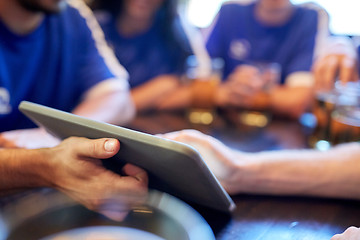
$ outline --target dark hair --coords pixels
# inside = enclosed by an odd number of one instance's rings
[[[119,14],[122,10],[123,1],[119,0],[120,1],[114,0],[94,0],[89,3],[92,10],[104,10],[110,13],[115,16]]]
[[[157,19],[161,27],[162,33],[169,44],[171,48],[171,46],[175,49],[179,49],[181,52],[181,63],[183,67],[185,60],[188,56],[193,54],[190,43],[181,23],[177,10],[178,0],[164,0],[164,3],[158,11],[157,15]],[[93,0],[91,6],[93,10],[104,10],[110,13],[116,18],[122,12],[124,0]]]

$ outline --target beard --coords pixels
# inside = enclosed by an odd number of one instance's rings
[[[47,14],[52,14],[61,12],[65,7],[66,5],[66,0],[43,0],[45,1],[39,0],[17,0],[22,7],[28,11],[37,13],[40,12]]]

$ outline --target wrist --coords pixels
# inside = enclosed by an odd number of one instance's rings
[[[21,167],[25,178],[27,178],[23,180],[29,179],[27,183],[29,185],[26,187],[52,187],[51,181],[53,174],[52,175],[51,158],[51,154],[48,148],[42,148],[44,149],[39,149],[27,150],[25,161],[22,161]],[[22,159],[21,157],[18,159]]]
[[[261,168],[261,164],[259,165],[254,154],[252,153],[239,152],[235,151],[233,159],[238,160],[234,162],[233,167],[234,171],[234,175],[232,177],[232,183],[231,193],[253,193],[257,192],[258,184],[261,180],[259,177],[259,172]]]
[[[215,106],[215,96],[217,91],[218,82],[217,81],[209,80],[203,80],[199,79],[201,80],[194,80],[191,85],[191,93],[192,103],[193,107],[197,107],[201,108],[205,107],[206,108],[210,107],[210,108]]]
[[[262,110],[271,109],[271,95],[269,93],[265,92],[259,92],[254,96],[253,101],[253,108],[255,109]]]
[[[228,105],[228,100],[227,102],[228,97],[228,93],[222,85],[223,84],[220,84],[217,90],[214,92],[213,99],[214,104],[219,107],[224,107]]]
[[[51,186],[50,182],[51,170],[46,158],[45,149],[30,150],[26,149],[2,149],[0,155],[1,155],[0,162],[0,182],[2,183],[0,186],[0,190],[17,189],[33,187],[47,187]]]
[[[228,160],[229,161],[225,161],[226,166],[228,170],[226,177],[219,179],[222,185],[226,190],[229,194],[234,195],[232,194],[246,193],[251,192],[249,186],[252,186],[254,177],[253,174],[254,171],[252,161],[252,153],[247,153],[236,151],[230,151],[225,154]]]

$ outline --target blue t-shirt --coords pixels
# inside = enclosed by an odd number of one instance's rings
[[[224,79],[240,64],[251,62],[275,62],[281,65],[282,71],[281,79],[283,84],[288,75],[294,72],[301,71],[310,71],[314,53],[315,39],[317,32],[317,28],[318,16],[316,11],[300,7],[295,7],[295,11],[289,21],[283,25],[274,27],[265,26],[255,18],[255,4],[243,5],[234,3],[232,4],[224,4],[219,13],[218,18],[210,35],[207,42],[207,48],[211,57],[219,57],[223,58],[225,62],[224,73]]]
[[[46,16],[39,27],[31,33],[23,36],[12,33],[0,20],[0,132],[16,129],[35,127],[33,123],[18,111],[17,107],[22,100],[27,100],[66,111],[71,111],[80,101],[83,94],[90,88],[101,81],[114,77],[114,72],[110,70],[96,45],[96,42],[88,25],[91,17],[80,13],[80,7],[88,8],[81,3],[79,9],[69,5],[61,13]],[[90,15],[90,11],[84,12]]]
[[[129,83],[131,88],[137,87],[155,77],[165,74],[181,74],[184,67],[184,58],[181,49],[174,43],[168,41],[161,28],[161,22],[158,18],[147,32],[133,37],[123,37],[117,30],[116,21],[116,17],[101,12],[99,15],[98,20],[104,32],[106,40],[113,49],[119,61],[129,73]]]
[[[358,46],[357,51],[357,56],[359,60],[360,58],[360,46]],[[358,61],[358,73],[360,77],[360,61]]]

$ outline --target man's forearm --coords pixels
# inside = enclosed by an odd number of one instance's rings
[[[278,195],[301,195],[345,198],[360,199],[360,143],[352,143],[336,147],[329,151],[325,152],[321,152],[313,150],[297,150],[266,152],[246,155],[245,160],[242,152],[241,157],[243,159],[238,161],[236,174],[232,179],[231,193],[237,192]]]
[[[103,81],[97,84],[87,91],[84,95],[84,100],[72,111],[74,114],[89,118],[97,121],[101,121],[114,124],[121,125],[126,123],[130,121],[134,116],[135,112],[135,108],[130,95],[128,82],[123,79],[112,78]]]
[[[177,76],[173,75],[160,75],[156,77],[139,86],[132,89],[131,94],[137,110],[138,112],[145,111],[151,109],[156,109],[164,100],[167,101],[167,96],[172,95],[179,87],[179,80]]]
[[[49,187],[49,183],[48,179],[51,174],[50,167],[49,163],[46,158],[47,154],[47,150],[45,149],[30,150],[22,149],[0,149],[0,192],[19,189],[23,188],[38,187]]]
[[[312,99],[312,92],[311,88],[307,87],[291,87],[281,86],[283,87],[278,87],[273,90],[270,94],[270,108],[275,112],[282,115],[287,115],[294,118],[298,118],[307,110],[311,103]]]
[[[73,111],[74,114],[82,116],[87,117],[94,120],[99,121],[120,125],[124,124],[130,121],[133,117],[135,113],[135,108],[130,96],[129,92],[125,91],[114,91],[114,92],[100,96],[95,97],[86,99],[76,107]]]
[[[156,107],[157,109],[162,110],[180,109],[184,109],[190,107],[193,103],[192,99],[193,101],[192,95],[193,93],[190,87],[186,86],[182,86],[180,87],[179,87],[171,93],[164,96],[157,102]]]

